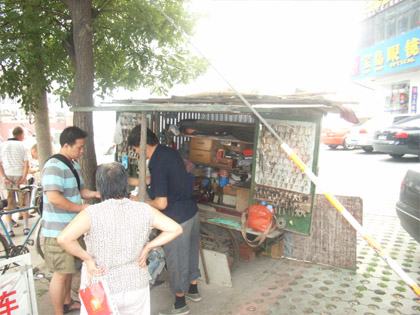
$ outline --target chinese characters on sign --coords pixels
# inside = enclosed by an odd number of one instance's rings
[[[15,291],[8,292],[4,291],[0,297],[0,315],[11,315],[13,310],[15,310],[19,308],[19,307],[16,303],[16,298],[14,297],[16,293],[16,289]]]
[[[380,44],[364,49],[358,53],[358,58],[360,62],[359,70],[354,68],[353,75],[353,79],[359,79],[372,76],[382,75],[396,71],[404,70],[408,68],[420,66],[420,29],[410,32]]]
[[[415,62],[415,56],[419,55],[419,38],[414,38],[411,40],[407,40],[406,44],[404,49],[406,53],[406,58],[400,61],[400,44],[388,47],[386,53],[386,61],[390,67],[394,67],[405,64]],[[374,61],[375,71],[380,71],[384,69],[385,58],[383,56],[384,52],[381,50],[376,50],[374,57]],[[363,74],[370,73],[372,69],[371,61],[372,55],[366,55],[362,57],[363,67]]]

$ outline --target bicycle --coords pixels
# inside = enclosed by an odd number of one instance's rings
[[[29,253],[27,245],[32,246],[34,245],[34,240],[30,238],[33,232],[37,229],[35,236],[36,236],[36,250],[39,255],[44,258],[42,247],[42,241],[41,224],[39,224],[42,219],[42,190],[40,186],[32,184],[21,188],[13,188],[8,190],[20,193],[22,197],[21,200],[21,209],[9,210],[0,212],[0,219],[1,215],[17,213],[30,210],[35,209],[39,216],[22,243],[19,245],[15,245],[12,240],[3,221],[0,220],[0,224],[3,230],[4,234],[0,234],[0,259],[6,259],[24,254]],[[24,197],[24,195],[30,193],[30,206],[22,209]],[[4,274],[10,267],[10,265],[5,265],[0,268],[0,274]],[[3,210],[8,204],[8,200],[3,200],[0,204],[0,210]]]

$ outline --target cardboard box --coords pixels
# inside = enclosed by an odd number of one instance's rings
[[[245,243],[243,242],[239,242],[239,256],[241,261],[251,261],[254,259],[255,259],[257,249],[249,246]]]
[[[212,157],[211,156],[212,151],[206,151],[200,150],[190,149],[189,156],[189,160],[192,162],[200,164],[211,164]]]
[[[223,194],[222,198],[222,202],[225,206],[226,205],[234,207],[236,204],[237,200],[236,196],[229,195],[225,194]]]
[[[236,210],[240,212],[244,211],[245,209],[249,207],[250,203],[250,189],[246,188],[237,188],[236,195]]]
[[[274,258],[282,258],[282,257],[284,241],[283,239],[279,242],[274,244],[263,251],[262,253],[264,256],[268,256]]]
[[[226,186],[223,186],[223,194],[226,195],[236,196],[237,191],[237,187],[228,185],[224,185]]]
[[[245,149],[251,149],[253,148],[253,144],[249,144],[238,142],[233,142],[229,145],[224,145],[224,147],[225,147],[229,150],[237,152],[241,152]]]
[[[235,167],[236,165],[236,159],[232,159],[216,157],[212,157],[211,160],[211,165],[215,167],[224,168],[228,168],[230,169]]]

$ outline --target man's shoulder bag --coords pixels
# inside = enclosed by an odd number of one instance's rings
[[[52,156],[47,160],[49,160],[53,158],[55,158],[59,160],[68,166],[74,175],[76,179],[79,191],[81,187],[80,180],[79,176],[73,165],[64,155],[60,154],[56,154]]]

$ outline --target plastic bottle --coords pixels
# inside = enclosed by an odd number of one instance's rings
[[[269,211],[273,214],[274,214],[274,209],[273,205],[270,204],[266,206]]]

